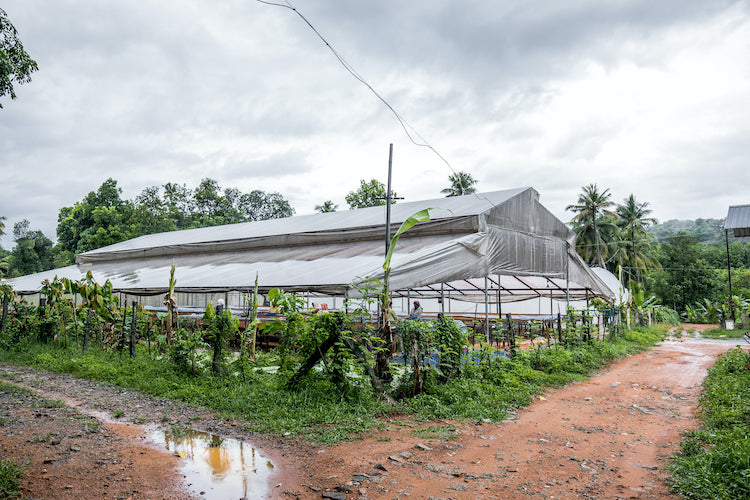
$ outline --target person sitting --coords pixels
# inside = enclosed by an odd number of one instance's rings
[[[408,318],[408,319],[413,320],[418,320],[421,318],[423,311],[419,301],[415,300],[413,303],[413,308],[410,312]]]

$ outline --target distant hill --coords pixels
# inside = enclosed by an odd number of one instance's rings
[[[699,219],[693,220],[679,220],[673,219],[655,225],[648,228],[648,232],[655,235],[659,243],[664,242],[681,231],[683,231],[694,236],[698,242],[704,243],[708,246],[716,246],[725,244],[724,219]],[[730,232],[729,239],[730,244],[737,241],[747,244],[750,240],[750,238],[735,238]]]

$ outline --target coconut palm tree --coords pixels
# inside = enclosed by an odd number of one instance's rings
[[[4,235],[5,234],[4,229],[5,229],[5,225],[4,221],[7,220],[6,216],[0,216],[0,236]]]
[[[331,200],[327,200],[321,205],[316,205],[315,208],[316,211],[322,213],[336,212],[338,205],[333,203]]]
[[[629,255],[627,260],[634,269],[635,282],[640,283],[639,262],[642,268],[647,265],[652,265],[659,262],[654,256],[653,237],[646,232],[647,227],[657,223],[657,219],[647,216],[652,212],[648,208],[649,202],[638,203],[632,193],[622,204],[617,206],[616,211],[618,218],[617,225],[621,229],[623,236],[629,240]]]
[[[605,267],[601,249],[602,235],[608,235],[605,243],[616,235],[617,230],[615,213],[607,208],[614,204],[610,199],[609,189],[600,192],[596,184],[591,184],[582,188],[582,192],[578,198],[577,204],[568,205],[566,209],[576,213],[571,222],[577,235],[576,250],[590,263]],[[595,251],[593,262],[591,261],[589,240],[593,240]],[[610,250],[606,249],[608,255]]]
[[[476,188],[474,186],[478,181],[475,179],[468,173],[462,171],[453,174],[448,177],[452,185],[448,188],[441,190],[441,193],[445,194],[448,197],[459,196],[476,192]]]

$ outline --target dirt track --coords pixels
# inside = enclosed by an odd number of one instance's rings
[[[0,366],[3,379],[39,391],[46,400],[63,400],[70,408],[49,408],[28,396],[1,391],[0,457],[30,461],[22,493],[24,497],[67,498],[211,498],[210,490],[203,496],[185,491],[177,457],[158,452],[144,442],[139,425],[112,423],[115,412],[124,413],[118,421],[182,424],[251,441],[273,459],[280,471],[273,479],[269,495],[274,498],[320,498],[325,493],[339,493],[348,498],[392,499],[397,498],[671,498],[663,482],[665,459],[677,449],[681,431],[698,426],[695,418],[701,382],[717,354],[735,346],[738,342],[700,340],[686,337],[661,343],[652,350],[621,360],[585,382],[550,391],[511,420],[499,424],[443,422],[460,430],[453,440],[425,440],[414,437],[412,425],[403,419],[392,419],[389,429],[356,441],[329,447],[316,447],[243,433],[238,423],[215,418],[205,411],[62,375],[39,373],[24,368]],[[87,418],[80,417],[79,411],[103,421],[101,430]]]

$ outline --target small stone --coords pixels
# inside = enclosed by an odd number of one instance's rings
[[[413,453],[406,451],[404,451],[399,453],[399,456],[405,459],[408,459],[413,457]]]
[[[461,483],[454,483],[449,486],[449,490],[450,489],[457,491],[464,491],[468,490],[468,485]]]
[[[387,470],[382,464],[378,463],[376,464],[375,464],[374,468],[381,471],[387,472]]]
[[[322,493],[322,498],[334,500],[346,500],[346,495],[342,493],[327,492],[323,492],[325,493]]]
[[[387,457],[391,460],[397,463],[403,464],[404,462],[401,458],[395,455],[390,455],[392,456]]]
[[[417,448],[426,451],[431,451],[431,448],[421,443],[419,443],[414,446]]]
[[[79,446],[71,445],[69,449],[71,450],[69,451],[79,451],[82,449]]]

